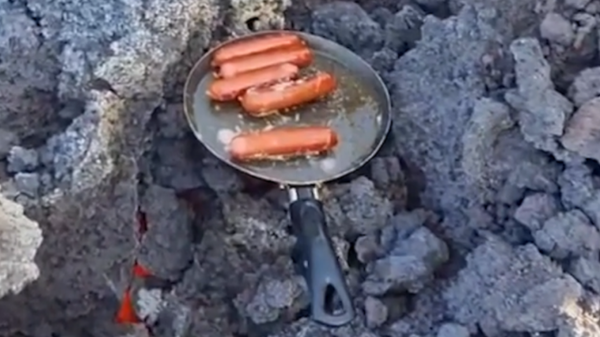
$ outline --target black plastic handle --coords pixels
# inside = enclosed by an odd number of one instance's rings
[[[313,197],[301,197],[290,204],[289,211],[293,230],[297,238],[297,251],[300,255],[302,265],[301,267],[308,286],[311,298],[311,312],[313,320],[322,324],[335,327],[344,325],[353,320],[354,316],[353,304],[338,260],[334,252],[332,243],[326,228],[326,222],[322,202]]]

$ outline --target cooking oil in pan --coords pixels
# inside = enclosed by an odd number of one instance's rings
[[[330,72],[337,80],[337,88],[333,93],[315,102],[291,109],[283,113],[261,118],[252,117],[244,113],[238,103],[214,103],[204,97],[195,97],[196,104],[206,104],[200,109],[196,108],[196,121],[206,121],[197,125],[204,141],[222,159],[228,160],[226,145],[237,133],[267,129],[282,126],[307,126],[326,125],[331,127],[338,133],[340,141],[337,147],[329,153],[318,156],[280,161],[260,161],[244,163],[244,168],[261,176],[283,181],[311,182],[325,180],[349,170],[371,153],[381,131],[381,112],[384,107],[377,100],[375,90],[370,84],[355,75],[344,65],[316,50],[313,64],[301,72],[301,76],[308,76],[318,71]],[[200,84],[196,95],[204,95],[209,84],[213,80],[212,75],[207,75]]]

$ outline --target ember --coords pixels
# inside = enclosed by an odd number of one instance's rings
[[[146,330],[151,336],[339,337],[600,336],[600,261],[600,175],[598,150],[600,124],[597,1],[447,0],[359,1],[289,1],[107,0],[99,7],[91,1],[0,0],[0,99],[0,337],[134,336]],[[183,114],[183,83],[192,66],[209,47],[229,38],[249,33],[247,22],[255,30],[290,28],[315,34],[342,44],[364,58],[384,78],[394,104],[392,132],[382,151],[361,171],[321,188],[331,235],[358,314],[350,324],[334,329],[309,320],[309,290],[295,263],[295,237],[290,234],[286,190],[233,171],[208,153],[193,136]]]

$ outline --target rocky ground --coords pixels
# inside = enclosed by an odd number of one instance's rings
[[[151,334],[155,336],[384,337],[588,337],[600,335],[600,83],[599,50],[600,0],[419,0],[342,2],[263,0],[109,0],[102,2],[66,0],[0,0],[0,313],[0,337],[100,337]],[[394,105],[394,129],[383,151],[362,171],[323,188],[331,229],[359,313],[353,324],[337,329],[322,328],[307,320],[305,284],[295,273],[288,253],[294,241],[287,228],[285,193],[274,186],[237,174],[206,153],[190,133],[182,117],[182,84],[191,66],[212,44],[249,31],[285,27],[316,33],[339,42],[368,60],[388,84]],[[120,297],[128,286],[132,289],[137,313],[145,321],[148,331],[114,323]],[[132,284],[130,270],[135,258],[153,276]]]

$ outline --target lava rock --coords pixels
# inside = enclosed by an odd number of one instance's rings
[[[374,69],[381,74],[385,74],[393,69],[395,63],[399,55],[394,51],[388,48],[383,48],[383,49],[374,53],[370,59],[369,62]]]
[[[588,68],[579,73],[568,90],[569,97],[577,107],[581,107],[582,105],[596,97],[600,96],[600,67],[591,67],[593,68]]]
[[[475,186],[485,187],[491,185],[494,187],[499,188],[496,177],[502,175],[492,170],[490,163],[494,161],[493,154],[498,151],[495,151],[500,135],[514,126],[515,122],[510,115],[509,107],[504,104],[488,98],[482,98],[476,102],[466,130],[462,137],[463,150],[462,167],[469,182]]]
[[[222,199],[223,207],[224,224],[229,232],[227,239],[231,244],[238,245],[246,248],[249,254],[259,257],[272,254],[279,253],[288,252],[296,240],[287,233],[288,219],[283,211],[273,209],[268,200],[255,198],[245,194],[238,193]]]
[[[416,41],[418,41],[421,37],[421,26],[422,26],[425,14],[419,8],[409,5],[404,5],[385,26],[385,46],[389,49],[399,54],[403,54],[407,49],[414,47]]]
[[[293,278],[281,279],[268,278],[261,281],[253,294],[248,301],[244,301],[243,296],[238,296],[235,301],[238,308],[243,316],[249,317],[255,324],[263,324],[273,322],[282,316],[287,317],[295,315],[307,302],[302,288],[297,279]]]
[[[40,275],[40,271],[34,260],[37,251],[42,242],[42,232],[38,224],[27,217],[23,213],[23,207],[15,203],[0,196],[0,241],[4,243],[0,245],[0,278],[4,279],[0,284],[0,298],[9,293],[18,294],[27,285],[37,279]]]
[[[187,139],[183,141],[177,139],[155,138],[154,154],[155,156],[152,160],[151,169],[152,177],[162,186],[172,188],[178,191],[197,188],[205,186],[205,181],[202,176],[201,171],[204,167],[201,162],[201,158],[194,158],[188,150],[197,146],[196,139]]]
[[[38,167],[39,163],[39,156],[37,151],[33,149],[26,149],[20,146],[16,146],[11,148],[10,152],[7,159],[8,161],[7,171],[14,173],[34,170]]]
[[[574,208],[582,208],[586,203],[594,195],[594,183],[592,177],[592,171],[588,166],[580,162],[574,162],[566,165],[566,167],[558,178],[558,183],[560,187],[561,200],[563,204],[567,209]]]
[[[394,14],[394,13],[390,11],[391,10],[386,7],[377,7],[371,11],[370,15],[374,21],[378,23],[381,27],[385,27],[388,22],[393,18]]]
[[[519,111],[519,123],[521,131],[527,141],[531,142],[535,147],[556,154],[560,153],[557,143],[557,137],[562,136],[565,123],[573,109],[572,104],[563,96],[555,90],[550,75],[550,65],[545,59],[538,40],[531,38],[522,38],[511,42],[510,50],[515,60],[515,70],[518,89],[507,93],[505,97],[511,106]]]
[[[540,193],[535,193],[537,194],[528,195],[514,213],[514,218],[522,224],[534,231],[540,229],[545,221],[558,214],[561,209],[560,204],[556,197],[548,194]]]
[[[584,157],[594,159],[600,163],[600,155],[597,149],[600,148],[600,136],[597,135],[600,133],[600,98],[594,98],[581,106],[571,118],[568,123],[564,135],[561,139],[563,146],[568,149],[575,152]]]
[[[25,173],[21,172],[16,174],[14,178],[15,180],[15,185],[18,191],[31,198],[37,198],[39,194],[40,184],[40,178],[39,174],[35,173]]]
[[[424,7],[432,11],[434,11],[439,8],[443,6],[447,3],[447,0],[415,0],[415,2]]]
[[[143,196],[142,203],[142,210],[146,215],[148,223],[148,230],[143,234],[137,258],[140,264],[149,270],[152,275],[158,278],[171,281],[180,279],[184,270],[192,260],[192,216],[187,208],[177,198],[174,191],[157,185],[153,185],[148,187]]]
[[[367,327],[371,328],[375,328],[379,327],[387,321],[388,315],[388,310],[385,304],[378,299],[373,297],[367,297],[365,300],[364,307],[366,319],[366,323]]]
[[[342,1],[333,1],[333,2],[321,5],[314,9],[312,13],[312,32],[335,41],[362,55],[368,55],[380,49],[383,44],[383,33],[381,28],[377,22],[373,21],[365,11],[357,3]]]
[[[491,237],[467,256],[467,266],[459,272],[458,277],[444,293],[449,311],[456,322],[465,325],[471,331],[476,331],[478,325],[486,335],[493,336],[498,335],[502,332],[528,332],[551,331],[563,326],[565,316],[576,317],[580,314],[579,309],[567,312],[560,309],[565,302],[574,303],[583,296],[583,290],[580,284],[569,275],[563,274],[560,268],[548,258],[540,254],[534,245],[528,244],[514,249],[497,238]],[[519,299],[514,301],[506,301],[507,298]]]
[[[368,275],[362,286],[363,290],[366,294],[378,296],[393,291],[407,291],[413,293],[418,293],[432,278],[434,271],[449,259],[449,253],[447,245],[422,225],[425,220],[423,216],[413,213],[399,215],[392,219],[390,225],[383,229],[381,237],[382,245],[387,248],[386,256],[370,263],[367,267]]]
[[[550,41],[550,42],[557,43],[564,46],[568,46],[572,44],[574,39],[575,35],[570,22],[561,15],[557,13],[548,13],[543,20],[540,25],[540,33],[542,37]]]
[[[442,325],[438,331],[437,336],[438,337],[469,337],[470,335],[468,329],[461,325],[453,323],[447,323],[443,325]]]
[[[338,215],[341,219],[334,220],[336,222],[348,226],[351,232],[358,234],[367,234],[383,227],[393,212],[393,206],[389,199],[383,197],[381,193],[376,189],[374,183],[365,177],[360,177],[347,184],[339,185],[333,193],[337,197],[337,202],[340,208]],[[334,205],[327,207],[331,210]]]
[[[384,254],[384,250],[379,243],[379,238],[375,235],[370,235],[366,236],[362,236],[357,239],[354,246],[354,249],[357,255],[358,260],[363,263],[368,263],[375,259],[376,257]]]
[[[239,191],[244,187],[244,183],[239,174],[235,170],[219,161],[219,160],[213,157],[208,157],[203,160],[200,171],[205,182],[211,189],[218,193]]]
[[[4,129],[0,129],[0,159],[4,159],[10,152],[10,151],[14,144],[17,140],[17,135],[14,133],[10,131]]]
[[[422,205],[442,210],[446,216],[445,225],[449,228],[463,228],[468,218],[458,207],[462,200],[470,200],[471,196],[462,172],[462,138],[472,112],[473,105],[486,91],[479,64],[483,56],[489,52],[489,41],[497,38],[496,32],[478,13],[478,9],[465,5],[459,15],[443,20],[430,16],[425,17],[420,41],[415,47],[400,57],[396,63],[394,69],[388,76],[391,98],[394,103],[393,144],[408,166],[417,168],[418,177],[427,183],[423,185],[424,189],[419,193]],[[457,234],[457,239],[461,238],[468,240],[465,235]]]
[[[587,216],[596,226],[600,230],[600,190],[596,190],[590,199],[583,205],[582,210]]]
[[[595,293],[600,294],[600,262],[593,258],[577,258],[570,264],[569,269],[571,274],[583,285],[588,288],[592,289]]]
[[[588,4],[591,0],[566,0],[564,4],[572,8],[579,9],[584,9]]]
[[[573,210],[568,212],[559,214],[546,221],[541,229],[533,233],[536,245],[543,251],[547,252],[551,256],[558,259],[563,259],[573,255],[574,257],[581,256],[588,257],[596,255],[600,249],[600,233],[597,228],[593,226],[587,217],[580,210]]]

